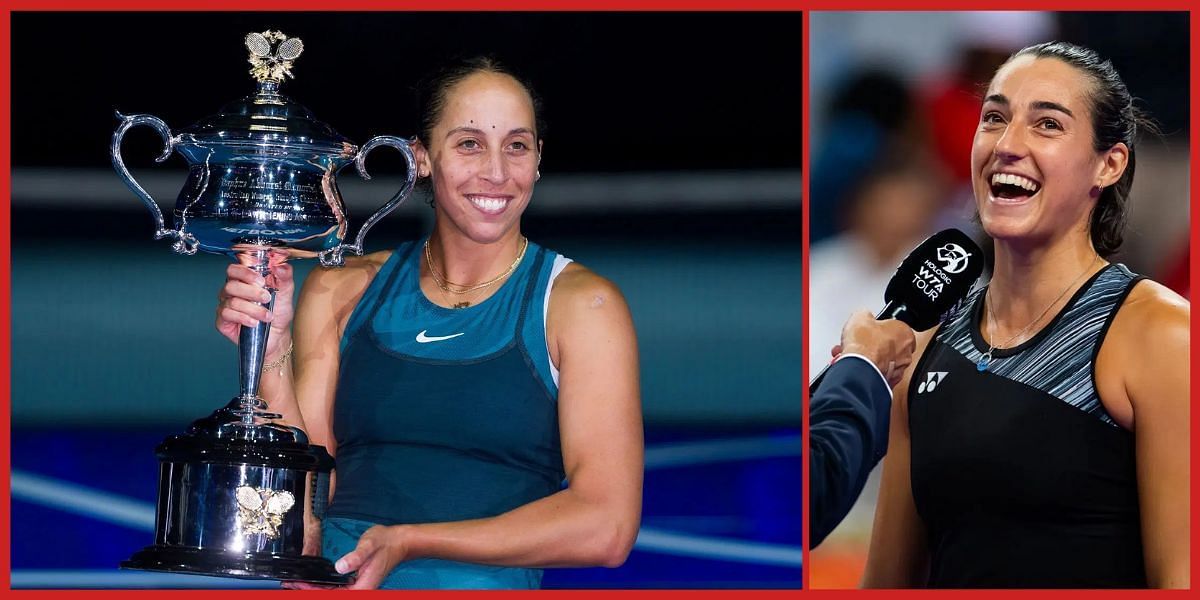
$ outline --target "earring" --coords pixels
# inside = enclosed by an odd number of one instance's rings
[[[535,171],[535,181],[540,180],[541,175],[540,174],[540,170],[536,170],[538,171]]]

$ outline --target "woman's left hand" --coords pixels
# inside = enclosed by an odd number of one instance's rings
[[[362,534],[355,549],[337,560],[335,567],[339,573],[355,572],[355,581],[344,589],[377,589],[392,569],[408,558],[408,549],[402,535],[403,527],[375,525]]]
[[[336,571],[342,574],[354,572],[354,579],[351,584],[344,586],[333,586],[296,581],[284,581],[281,586],[286,589],[377,589],[388,574],[402,561],[409,559],[407,545],[403,540],[402,526],[374,525],[362,534],[355,549],[338,559],[335,564]]]

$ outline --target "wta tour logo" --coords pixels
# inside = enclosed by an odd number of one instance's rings
[[[949,243],[937,249],[937,259],[945,264],[944,270],[950,274],[957,274],[965,270],[967,264],[967,260],[970,255],[966,250],[957,244]]]
[[[943,264],[945,268],[941,268],[931,260],[925,259],[913,276],[913,285],[928,297],[930,301],[936,301],[948,285],[952,283],[951,275],[963,272],[968,265],[968,259],[970,255],[962,246],[952,243],[948,243],[936,249],[936,259]]]

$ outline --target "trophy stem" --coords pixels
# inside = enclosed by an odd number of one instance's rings
[[[240,387],[241,418],[246,425],[253,423],[256,411],[264,406],[258,394],[265,354],[266,346],[270,330],[270,323],[260,321],[255,327],[242,326],[239,333]],[[270,274],[270,255],[268,250],[254,250],[239,253],[239,262],[253,269],[265,278]],[[269,310],[273,310],[276,291],[273,287],[267,287],[272,299],[263,305]]]
[[[278,96],[279,82],[270,80],[259,82],[257,92],[258,96]]]

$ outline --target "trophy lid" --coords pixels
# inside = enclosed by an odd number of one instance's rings
[[[180,131],[181,139],[207,145],[214,144],[282,146],[324,152],[354,154],[357,150],[350,141],[327,124],[315,119],[310,110],[279,93],[279,85],[288,77],[292,77],[291,66],[304,48],[299,38],[290,38],[280,32],[269,30],[265,32],[248,34],[245,39],[250,54],[251,74],[258,82],[257,93],[226,104],[217,114],[202,119],[193,125]]]

